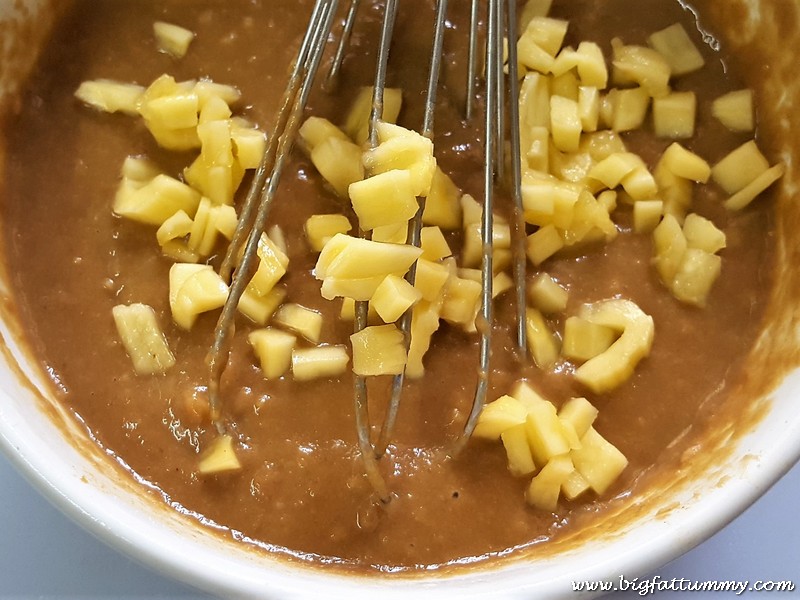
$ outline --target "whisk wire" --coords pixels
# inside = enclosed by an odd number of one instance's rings
[[[221,421],[220,398],[220,382],[229,359],[231,339],[235,329],[235,312],[255,266],[259,241],[264,231],[269,212],[280,182],[281,174],[293,146],[303,111],[306,105],[333,21],[338,0],[316,0],[308,28],[297,55],[290,82],[287,88],[272,135],[258,171],[263,179],[259,186],[258,173],[251,189],[257,192],[248,195],[249,204],[239,221],[225,260],[230,266],[238,255],[243,239],[247,240],[241,260],[235,268],[228,295],[215,329],[214,339],[207,361],[209,372],[209,403],[212,421],[219,432],[223,434],[224,426]],[[250,216],[255,206],[256,210],[255,216]]]

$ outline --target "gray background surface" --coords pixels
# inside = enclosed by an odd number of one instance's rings
[[[0,598],[205,598],[202,594],[153,572],[109,548],[69,520],[40,496],[14,469],[4,456],[0,455]],[[700,580],[793,580],[797,588],[793,593],[756,594],[756,597],[800,598],[800,465],[797,465],[763,497],[729,526],[697,548],[655,573],[664,579],[681,578]],[[658,597],[735,597],[727,593],[675,594],[663,591]],[[633,592],[611,594],[610,599],[641,597]],[[754,596],[753,592],[739,597]]]

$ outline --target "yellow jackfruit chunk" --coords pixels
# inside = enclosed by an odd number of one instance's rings
[[[526,309],[526,326],[528,349],[537,367],[541,369],[547,369],[553,366],[559,357],[559,340],[549,326],[540,312],[533,308]]]
[[[546,314],[550,314],[560,312],[566,309],[569,296],[569,292],[559,284],[548,274],[543,272],[536,276],[528,291],[528,295],[533,307]]]
[[[272,318],[274,323],[288,329],[301,335],[308,340],[314,343],[318,343],[320,339],[323,323],[323,317],[321,313],[298,304],[288,303],[281,306],[275,313]]]
[[[363,164],[368,173],[375,175],[393,170],[407,170],[410,175],[412,193],[416,196],[427,196],[430,190],[436,167],[436,160],[433,154],[433,145],[432,141],[418,133],[397,126],[382,122],[378,126],[379,145],[366,151],[362,158]]]
[[[617,478],[628,464],[627,458],[613,445],[609,442],[591,426],[581,439],[581,448],[571,450],[570,456],[576,469],[586,480],[594,491],[602,495]]]
[[[273,328],[266,328],[252,331],[248,334],[248,340],[259,360],[262,372],[266,379],[276,379],[281,377],[290,369],[292,352],[296,344],[296,337],[289,333]]]
[[[473,435],[479,437],[497,441],[503,432],[513,427],[524,426],[527,420],[527,411],[522,403],[516,398],[508,395],[504,395],[485,405],[480,414]]]
[[[500,436],[502,442],[506,452],[508,464],[508,468],[512,475],[518,477],[527,475],[534,472],[536,468],[529,444],[526,424],[522,423],[505,429]]]
[[[410,378],[418,378],[424,376],[424,368],[423,359],[430,346],[432,336],[438,329],[440,325],[440,316],[443,299],[441,295],[436,301],[430,302],[422,300],[415,305],[412,310],[411,338],[406,369],[406,376]]]
[[[414,287],[419,291],[422,299],[429,302],[433,302],[441,295],[444,288],[451,275],[450,271],[446,265],[420,258],[417,263]]]
[[[282,287],[275,287],[269,291],[266,295],[260,296],[249,287],[246,288],[239,301],[237,308],[241,313],[258,325],[265,325],[285,299],[287,295],[286,290]]]
[[[349,360],[349,356],[345,347],[340,345],[324,345],[305,349],[293,349],[292,354],[292,371],[294,379],[298,381],[305,381],[322,378],[332,378],[342,374],[346,371]]]
[[[160,328],[155,312],[149,305],[144,304],[114,305],[112,312],[117,331],[128,355],[132,360],[136,373],[144,375],[163,373],[175,365],[175,359]]]
[[[653,122],[656,135],[660,137],[676,139],[683,139],[690,138],[694,135],[696,114],[696,94],[690,90],[685,92],[674,92],[662,97],[653,99]]]
[[[358,145],[364,144],[368,140],[373,97],[373,87],[362,87],[359,92],[348,114],[343,129]],[[396,122],[402,107],[402,90],[398,88],[384,88],[382,121],[392,124]]]
[[[741,190],[769,169],[769,163],[759,149],[754,140],[750,140],[731,152],[714,165],[711,171],[711,175],[715,182],[728,194],[735,194]]]
[[[236,471],[241,469],[241,463],[236,455],[234,446],[233,439],[230,435],[221,435],[214,440],[207,450],[201,454],[198,469],[201,474],[208,475],[231,471]]]
[[[411,307],[422,298],[422,293],[403,278],[393,275],[388,275],[376,289],[370,301],[370,305],[385,323],[394,323]]]
[[[715,99],[712,104],[712,115],[716,118],[725,126],[732,131],[743,132],[752,131],[754,127],[753,91],[750,89],[743,89],[730,92]]]
[[[614,329],[588,321],[576,316],[571,316],[565,322],[561,353],[564,357],[580,361],[586,361],[606,351],[617,338],[619,334]]]
[[[392,274],[400,276],[404,275],[421,254],[423,250],[411,246],[377,242],[340,234],[336,234],[325,246],[319,256],[314,272],[316,278],[323,281],[322,294],[327,300],[339,296],[350,297],[356,300],[369,300],[385,277]]]
[[[405,222],[413,218],[418,209],[417,199],[412,186],[411,173],[407,170],[390,170],[351,184],[349,188],[349,197],[362,229],[368,231],[377,227],[393,225]]]
[[[613,74],[614,82],[620,85],[635,83],[644,88],[651,97],[659,97],[668,94],[670,90],[669,83],[671,72],[670,66],[666,59],[657,51],[647,47],[635,45],[624,45],[618,38],[612,41],[613,53]]]
[[[320,252],[324,246],[332,237],[338,233],[347,233],[353,228],[349,220],[346,216],[339,214],[321,214],[319,215],[313,215],[307,219],[304,229],[311,248],[316,252]]]
[[[76,91],[75,96],[85,104],[100,111],[112,113],[119,112],[133,116],[137,116],[139,102],[145,88],[138,85],[103,79],[82,82]]]
[[[113,211],[120,216],[142,223],[159,226],[181,209],[190,216],[194,216],[201,199],[200,193],[178,180],[163,174],[157,174],[148,181],[137,181],[124,176],[116,193],[113,205]]]
[[[169,277],[169,300],[174,321],[181,327],[188,330],[192,327],[198,315],[222,307],[228,297],[228,287],[210,265],[202,265],[177,263],[171,266]]]
[[[397,375],[403,372],[407,359],[403,333],[393,325],[383,325],[381,326],[370,326],[350,336],[353,355],[353,372],[361,376]]]
[[[426,199],[422,220],[425,225],[438,226],[444,229],[457,229],[461,223],[461,207],[460,202],[461,192],[452,179],[437,166],[433,175],[429,192]]]
[[[579,438],[582,438],[594,422],[599,412],[588,400],[582,397],[573,397],[563,404],[558,412],[559,419],[563,422],[569,423]]]
[[[531,505],[542,510],[555,511],[557,506],[561,488],[575,469],[571,458],[567,455],[555,457],[548,461],[541,470],[532,480],[526,492],[526,501]]]
[[[726,243],[725,234],[710,221],[695,214],[688,214],[682,229],[673,215],[666,215],[654,232],[655,257],[654,262],[663,282],[676,298],[687,303],[703,307],[714,281],[718,278],[721,268],[721,259],[713,253],[725,247]]]
[[[331,136],[318,144],[310,152],[311,161],[320,174],[341,198],[347,198],[349,186],[353,183],[359,181],[364,178],[364,168],[362,164],[362,148],[349,140]]]
[[[194,82],[185,82],[177,83],[170,75],[162,75],[147,88],[140,98],[139,111],[144,119],[146,126],[161,147],[171,150],[182,151],[200,147],[197,128],[200,105]]]
[[[158,44],[159,50],[168,54],[176,58],[181,58],[185,56],[191,43],[195,36],[193,32],[177,25],[160,21],[156,21],[153,25],[153,30]]]
[[[785,169],[784,165],[779,163],[763,172],[752,181],[725,201],[725,207],[730,210],[740,210],[744,208],[771,185],[783,176]]]
[[[343,141],[350,141],[346,133],[327,119],[317,116],[310,116],[304,122],[298,130],[298,134],[302,143],[302,147],[309,153],[317,146],[332,137],[337,138]]]
[[[648,38],[648,44],[661,55],[669,65],[672,76],[681,76],[698,70],[704,66],[704,60],[701,54],[689,37],[686,31],[680,23],[676,23],[664,29],[651,34]]]
[[[707,182],[712,173],[712,169],[707,162],[696,154],[688,150],[678,143],[676,141],[666,149],[660,160],[663,167],[667,169],[675,175],[682,178],[703,183]]]
[[[649,354],[654,336],[654,323],[652,317],[644,313],[634,302],[624,299],[611,299],[583,306],[578,316],[585,320],[620,332],[619,338],[604,352],[592,358],[576,369],[575,378],[596,393],[603,393],[619,386],[630,377],[639,361]]]

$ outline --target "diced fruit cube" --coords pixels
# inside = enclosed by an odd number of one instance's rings
[[[343,129],[358,145],[365,144],[369,136],[370,119],[372,110],[373,96],[373,87],[363,87],[359,92],[349,112]],[[395,123],[402,107],[402,90],[398,88],[384,88],[382,122]]]
[[[578,316],[588,321],[614,329],[621,332],[616,341],[603,353],[589,360],[575,370],[575,378],[596,393],[603,393],[618,386],[630,378],[637,364],[650,352],[654,334],[654,323],[652,317],[644,313],[634,302],[624,299],[613,299],[585,305]]]
[[[653,232],[653,236],[655,251],[654,263],[662,280],[669,286],[679,267],[688,246],[685,236],[678,221],[673,215],[667,214]]]
[[[724,126],[733,131],[740,132],[746,132],[754,130],[754,120],[753,91],[750,89],[743,89],[730,92],[715,99],[712,104],[712,115],[720,121]]]
[[[144,375],[164,373],[175,364],[175,359],[160,328],[155,312],[148,304],[137,304],[127,305],[117,305],[113,307],[112,312],[118,334],[128,355],[132,360],[136,373]]]
[[[524,382],[520,382],[512,392],[512,396],[518,399],[525,408],[527,412],[526,424],[529,442],[535,463],[539,465],[545,465],[552,457],[569,452],[570,446],[561,421],[558,417],[555,406],[537,393],[534,389]]]
[[[558,149],[565,152],[574,152],[578,150],[582,125],[577,101],[562,96],[552,95],[550,101],[550,115],[552,140]]]
[[[259,260],[257,268],[248,286],[257,296],[264,296],[268,294],[285,274],[289,263],[289,258],[268,236],[262,235],[259,241],[257,252]]]
[[[153,30],[160,50],[176,58],[181,58],[185,56],[191,43],[195,36],[193,32],[177,25],[160,21],[156,21],[153,25]]]
[[[607,86],[608,76],[605,60],[601,48],[595,42],[583,41],[578,44],[577,51],[578,58],[577,67],[578,75],[583,86],[590,86],[598,89],[603,89]]]
[[[437,167],[434,173],[422,217],[423,223],[427,225],[438,226],[444,229],[457,229],[461,223],[461,207],[460,203],[461,191],[447,174]]]
[[[346,216],[339,214],[320,214],[309,217],[305,224],[305,233],[311,247],[315,252],[320,252],[324,246],[332,237],[338,233],[347,233],[353,228],[349,220]]]
[[[402,222],[391,225],[373,228],[371,239],[376,242],[383,242],[397,244],[405,244],[408,238],[408,222]]]
[[[609,104],[610,114],[604,119],[613,131],[618,132],[630,131],[640,128],[644,123],[650,103],[650,96],[647,90],[641,87],[626,89],[612,89],[606,97]]]
[[[686,31],[680,23],[676,23],[664,29],[651,34],[648,39],[649,45],[661,55],[668,63],[673,76],[681,76],[700,69],[704,64],[704,60],[701,54],[689,37]]]
[[[569,455],[555,457],[549,461],[533,479],[526,492],[526,501],[531,505],[542,510],[555,511],[562,486],[566,481],[575,468]]]
[[[707,297],[713,284],[719,276],[721,269],[721,257],[697,248],[688,248],[685,253],[672,282],[671,289],[676,298],[682,301],[699,306],[705,306]]]
[[[571,316],[565,321],[563,341],[561,349],[562,356],[579,361],[586,361],[605,352],[618,337],[618,332],[608,327],[591,322],[576,316]]]
[[[201,455],[198,467],[199,472],[203,475],[210,475],[232,471],[237,471],[241,469],[241,464],[235,452],[233,438],[229,435],[219,435],[212,443]]]
[[[291,364],[292,351],[296,343],[296,337],[289,333],[273,328],[266,328],[251,331],[248,336],[248,340],[260,362],[263,375],[267,379],[276,379],[281,377],[288,371]]]
[[[228,287],[211,266],[177,263],[170,268],[170,288],[169,293],[170,305],[174,321],[181,327],[187,330],[191,328],[199,314],[222,307],[227,299],[228,295]]]
[[[586,479],[593,490],[599,494],[603,494],[617,478],[628,464],[628,460],[614,445],[609,442],[591,426],[581,439],[581,448],[572,450],[570,456],[576,470]]]
[[[566,309],[569,295],[568,291],[554,280],[549,274],[542,272],[535,278],[528,291],[530,301],[535,308],[546,314],[550,314],[564,311]]]
[[[562,485],[561,490],[562,493],[567,500],[572,500],[585,493],[590,489],[589,483],[577,470],[573,470]]]
[[[525,426],[527,419],[527,411],[525,407],[516,397],[504,395],[484,406],[480,414],[475,428],[473,432],[474,436],[493,440],[497,440],[501,438],[502,433],[516,426]]]
[[[407,356],[403,333],[393,325],[385,325],[381,326],[370,326],[350,336],[353,353],[353,372],[361,376],[397,375],[403,372],[407,361]]]
[[[527,431],[527,427],[525,423],[521,423],[513,426],[503,431],[500,436],[506,452],[509,470],[513,476],[519,477],[533,473],[536,469],[529,445]]]
[[[381,130],[391,130],[393,135],[374,148],[366,151],[362,156],[363,165],[370,174],[375,175],[396,169],[409,171],[411,178],[411,185],[412,193],[416,196],[427,196],[430,190],[434,173],[436,169],[436,160],[433,154],[433,145],[432,141],[418,133],[395,126],[388,127],[384,124],[380,124],[379,135]],[[403,135],[395,134],[395,130],[401,130],[407,133]]]
[[[541,227],[527,238],[527,255],[533,264],[538,266],[551,256],[564,247],[564,243],[557,229],[552,225]]]
[[[683,146],[676,142],[667,148],[661,158],[661,164],[676,176],[698,182],[705,183],[712,174],[712,170],[707,161],[683,147]]]
[[[236,119],[233,119],[231,125],[231,137],[234,144],[234,153],[235,157],[242,169],[254,169],[259,166],[263,157],[266,147],[266,138],[265,133],[253,127],[245,127],[238,125]]]
[[[376,227],[391,225],[405,222],[414,217],[418,209],[418,204],[412,185],[410,172],[406,170],[389,170],[360,181],[351,184],[349,188],[349,195],[354,210],[359,219],[361,228],[368,231]]]
[[[541,369],[547,369],[554,365],[559,356],[559,341],[555,334],[549,327],[541,313],[537,310],[529,307],[526,311],[526,329],[527,333],[528,349],[537,367]]]
[[[443,264],[420,258],[417,263],[414,287],[420,292],[422,299],[431,302],[435,301],[440,295],[450,277],[450,270]]]
[[[124,83],[103,79],[82,82],[74,95],[85,104],[95,109],[110,113],[119,112],[138,117],[138,105],[145,88],[139,85]]]
[[[368,300],[385,277],[390,274],[405,275],[412,263],[418,259],[423,250],[412,246],[392,244],[372,241],[337,233],[325,246],[320,254],[314,272],[317,279],[323,280],[323,296],[329,299],[338,296],[349,296],[356,300]],[[328,287],[324,284],[330,280]]]
[[[729,194],[734,194],[752,182],[760,175],[769,169],[769,164],[767,160],[758,148],[754,140],[750,140],[737,148],[720,160],[711,170],[711,177]]]
[[[412,310],[411,338],[406,369],[406,376],[410,378],[418,378],[424,375],[423,359],[430,346],[432,335],[438,330],[440,323],[440,312],[443,299],[441,298],[434,302],[421,301],[416,304]]]
[[[694,135],[696,112],[696,96],[693,91],[674,92],[662,97],[653,99],[653,122],[656,135],[663,138],[682,139],[690,138]]]
[[[478,282],[456,276],[452,276],[449,281],[441,310],[441,317],[450,323],[461,325],[468,331],[473,331],[475,319],[480,308],[482,292],[482,285]]]
[[[243,293],[237,306],[238,310],[248,318],[259,325],[265,325],[285,299],[287,295],[286,290],[282,287],[275,287],[269,291],[266,295],[261,296],[248,287]]]
[[[587,399],[580,397],[573,397],[563,404],[558,413],[559,418],[563,421],[570,423],[579,438],[583,437],[594,422],[599,412]]]
[[[581,123],[581,127],[584,132],[593,132],[597,130],[599,121],[600,98],[598,88],[594,87],[581,86],[579,89],[578,106],[578,112]]]
[[[310,116],[304,122],[302,126],[298,129],[298,134],[306,151],[310,153],[316,147],[331,137],[339,139],[343,141],[350,141],[346,133],[328,120],[324,118],[316,116]]]
[[[726,247],[726,236],[724,232],[715,226],[713,222],[695,213],[692,213],[686,216],[683,226],[683,232],[689,248],[697,248],[713,254]]]
[[[452,255],[452,252],[439,226],[430,226],[421,228],[420,237],[420,245],[423,251],[421,258],[433,261],[437,261]]]
[[[324,345],[306,349],[293,349],[292,354],[292,371],[295,381],[306,381],[321,378],[331,378],[342,374],[346,371],[349,360],[349,356],[345,347],[340,345]]]
[[[725,203],[725,207],[730,210],[740,210],[745,207],[776,181],[782,177],[785,171],[784,165],[779,163],[763,172],[743,188],[731,196]]]
[[[642,200],[635,203],[633,208],[634,226],[635,233],[650,233],[657,227],[661,219],[664,209],[662,200]]]
[[[362,151],[361,147],[352,142],[335,137],[329,137],[311,149],[310,158],[316,169],[340,197],[347,198],[349,186],[353,183],[362,180],[364,176],[364,168],[362,164]]]
[[[142,184],[138,182],[132,183],[128,178],[123,178],[114,200],[113,209],[116,214],[142,223],[159,226],[178,211],[182,210],[192,217],[195,213],[201,198],[200,194],[187,185],[178,180],[163,174],[158,174],[149,182]]]
[[[388,275],[376,289],[370,301],[370,305],[385,323],[394,323],[411,307],[422,298],[422,293],[403,278],[393,275]]]
[[[613,53],[614,81],[618,84],[638,83],[651,97],[660,97],[669,93],[670,66],[666,59],[657,51],[647,47],[634,45],[624,45],[618,39],[612,41]]]
[[[319,343],[323,322],[323,318],[322,314],[316,311],[294,303],[288,303],[283,305],[277,310],[273,316],[272,322],[299,334],[313,343]]]
[[[640,201],[652,199],[658,193],[658,187],[654,177],[646,167],[642,165],[635,168],[621,180],[621,185],[633,201]]]

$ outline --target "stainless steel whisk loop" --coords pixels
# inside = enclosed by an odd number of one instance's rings
[[[485,167],[481,227],[482,250],[481,273],[483,287],[480,312],[475,322],[480,336],[480,355],[476,388],[470,412],[463,429],[453,442],[450,453],[455,454],[463,447],[474,429],[488,393],[492,338],[493,216],[495,189],[507,174],[513,200],[513,271],[516,291],[517,345],[525,352],[525,279],[524,224],[522,217],[519,151],[518,79],[515,43],[509,43],[508,77],[504,75],[503,55],[504,31],[514,40],[516,29],[516,6],[514,0],[472,0],[470,6],[470,31],[467,79],[466,119],[472,118],[476,103],[481,6],[485,8],[484,140]],[[279,184],[281,172],[294,143],[301,118],[335,19],[337,0],[317,0],[276,120],[277,126],[268,141],[267,149],[247,195],[238,226],[221,268],[222,278],[232,277],[229,296],[217,324],[213,346],[207,360],[210,375],[209,394],[212,416],[219,431],[224,432],[220,411],[220,380],[228,361],[236,308],[253,271],[259,240],[264,231],[270,208]],[[390,401],[375,444],[372,440],[366,378],[354,375],[354,404],[358,442],[367,477],[377,497],[385,503],[390,501],[391,493],[379,467],[379,459],[388,451],[404,389],[404,377],[402,373],[393,378]],[[383,116],[383,101],[392,38],[401,0],[385,0],[370,120],[370,145],[377,145],[376,126]],[[441,67],[448,6],[447,0],[436,0],[434,33],[429,68],[422,134],[433,140],[435,108]],[[351,0],[324,86],[328,91],[334,87],[345,56],[349,38],[358,17],[360,0]],[[419,247],[425,198],[418,198],[418,211],[410,223],[407,243]],[[360,300],[356,304],[354,329],[357,333],[367,326],[368,303]],[[408,351],[411,335],[412,309],[408,309],[398,322]],[[405,278],[413,286],[417,270],[413,265]],[[505,154],[507,141],[510,174],[505,173]]]

